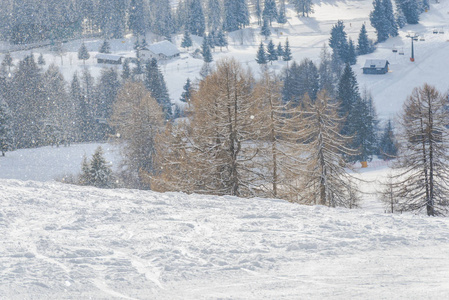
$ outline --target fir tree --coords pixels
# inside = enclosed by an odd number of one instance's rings
[[[206,63],[211,63],[213,60],[212,54],[211,52],[209,43],[207,37],[205,37],[204,39],[203,37],[203,42],[201,48],[201,53],[203,57],[203,61]]]
[[[261,28],[261,36],[262,34],[265,38],[266,39],[271,35],[271,31],[269,26],[268,24],[268,20],[264,18],[263,20],[263,24]]]
[[[275,0],[264,0],[264,7],[262,15],[264,20],[268,20],[271,27],[272,24],[272,21],[277,19],[278,16],[276,4]]]
[[[345,68],[338,84],[337,99],[340,103],[338,112],[341,118],[346,118],[346,120],[340,132],[344,135],[351,136],[357,131],[356,125],[352,122],[358,113],[355,109],[355,105],[360,101],[360,95],[356,78],[354,73],[352,69],[348,63]]]
[[[189,47],[191,47],[193,45],[192,42],[189,31],[185,29],[183,38],[181,44],[181,46],[182,48],[186,48],[188,52]]]
[[[261,41],[259,48],[257,52],[256,61],[259,65],[265,65],[267,62],[267,58],[264,46],[262,42]]]
[[[183,87],[183,91],[181,95],[180,101],[185,103],[189,103],[190,102],[191,94],[191,82],[189,78],[188,77],[185,84]]]
[[[150,91],[151,95],[157,102],[161,106],[163,111],[165,115],[166,120],[172,119],[173,112],[172,111],[172,106],[171,102],[164,78],[158,66],[157,61],[154,57],[153,59],[146,64],[145,84],[146,88]]]
[[[210,49],[215,49],[216,41],[215,33],[214,32],[210,32],[207,36],[208,37],[205,37],[209,46]]]
[[[388,38],[390,30],[388,21],[386,18],[386,14],[384,5],[382,0],[374,0],[373,5],[373,11],[371,11],[370,16],[370,21],[372,26],[376,29],[377,37],[377,42],[380,42],[379,43],[384,41]]]
[[[367,54],[371,52],[369,39],[368,38],[366,28],[364,24],[363,24],[360,31],[358,39],[357,52],[359,55],[363,55]]]
[[[385,160],[395,159],[398,153],[398,147],[393,128],[391,120],[389,119],[380,138],[379,145],[379,157]]]
[[[402,28],[406,25],[407,21],[405,16],[400,5],[397,5],[396,8],[395,17],[397,26],[400,28]]]
[[[228,42],[226,37],[223,31],[220,29],[217,35],[216,44],[216,46],[220,47],[220,51],[222,51],[222,47],[226,47],[228,46]]]
[[[83,60],[83,64],[85,64],[85,61],[89,59],[90,57],[90,55],[84,43],[84,41],[78,51],[78,58],[79,60]]]
[[[298,17],[301,13],[303,17],[309,17],[309,14],[313,13],[313,5],[312,0],[293,0],[293,4],[294,4],[295,10],[298,14]]]
[[[401,8],[404,15],[408,24],[418,24],[419,20],[419,16],[421,11],[421,4],[422,2],[418,0],[398,0],[397,2],[399,7]]]
[[[42,53],[41,53],[38,58],[38,64],[42,66],[46,64],[44,63],[46,63]]]
[[[343,21],[340,20],[332,27],[331,32],[331,36],[329,40],[329,45],[332,49],[336,56],[334,56],[340,60],[340,62],[346,63],[349,62],[348,59],[348,47],[349,47],[347,39],[347,35],[344,29],[345,27]]]
[[[277,53],[277,49],[276,49],[274,44],[272,40],[270,40],[267,46],[267,51],[268,55],[267,56],[267,60],[272,64],[273,61],[277,61],[278,57]]]
[[[385,19],[387,23],[388,31],[389,36],[394,37],[398,35],[398,27],[394,14],[394,12],[391,0],[382,0],[382,3],[385,15]]]
[[[11,67],[14,66],[12,57],[10,53],[8,51],[5,55],[1,65],[3,66],[1,67],[8,67],[8,71],[10,74],[11,70]]]
[[[277,47],[277,55],[280,60],[282,58],[284,54],[284,50],[281,43],[280,41]]]
[[[353,42],[352,39],[349,39],[348,50],[348,61],[350,65],[355,65],[357,62],[357,56],[355,47]]]
[[[114,181],[112,172],[111,168],[104,158],[104,154],[101,146],[97,148],[90,161],[89,176],[90,181],[93,186],[100,188],[114,188]]]
[[[280,5],[279,14],[277,20],[278,23],[281,24],[286,24],[287,22],[286,12],[285,7],[285,0],[281,0]]]
[[[79,176],[78,177],[78,184],[84,186],[91,186],[92,184],[91,174],[90,169],[90,165],[86,155],[84,155],[83,158],[81,166],[81,172]]]
[[[145,35],[146,30],[145,19],[145,14],[144,1],[142,0],[131,0],[129,6],[128,13],[129,11],[128,25],[129,27],[132,31],[134,35],[138,37],[140,35]]]
[[[246,26],[249,24],[249,13],[247,4],[245,0],[224,0],[224,16],[223,29],[229,32],[237,30]]]
[[[111,53],[110,46],[109,42],[106,40],[105,39],[99,50],[99,54],[100,53],[110,54]]]
[[[222,11],[221,2],[218,0],[208,0],[207,5],[208,12],[207,14],[207,18],[208,28],[210,32],[220,30],[222,26]]]
[[[123,81],[126,81],[131,78],[130,60],[129,59],[125,59],[122,68],[122,72],[121,76]]]
[[[255,10],[255,14],[257,18],[257,23],[259,26],[262,25],[262,9],[260,1],[262,0],[254,0],[255,2],[254,1]]]
[[[288,39],[287,38],[284,48],[283,54],[282,58],[284,62],[285,61],[290,62],[288,61],[292,60],[292,54],[290,48]]]
[[[11,112],[6,102],[1,99],[0,100],[0,151],[4,157],[7,151],[11,149],[12,145],[12,117]]]
[[[189,6],[189,13],[188,15],[189,17],[187,29],[191,33],[195,35],[202,36],[204,36],[205,30],[205,19],[202,6],[200,0],[191,0]]]

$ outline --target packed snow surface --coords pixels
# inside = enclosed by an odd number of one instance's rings
[[[129,190],[104,190],[66,185],[54,182],[26,182],[14,180],[0,180],[0,240],[0,294],[3,299],[310,299],[334,298],[339,299],[441,299],[449,294],[449,231],[447,219],[404,215],[378,214],[360,210],[332,209],[319,206],[308,207],[277,200],[187,195],[176,193],[159,194],[152,192]]]

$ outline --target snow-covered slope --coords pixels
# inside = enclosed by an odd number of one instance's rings
[[[25,182],[13,180],[0,180],[0,254],[0,294],[2,299],[272,299],[351,299],[441,299],[449,294],[449,262],[446,258],[449,251],[449,223],[448,219],[400,215],[377,214],[364,211],[301,206],[277,200],[187,195],[175,193],[161,194],[150,192],[126,190],[103,190],[52,183]]]

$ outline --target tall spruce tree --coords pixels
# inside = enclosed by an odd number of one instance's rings
[[[355,47],[353,42],[352,39],[349,39],[348,48],[348,61],[350,65],[355,65],[357,62],[357,55]]]
[[[289,44],[288,38],[287,37],[285,44],[282,58],[283,60],[288,62],[292,60],[292,55],[291,50]]]
[[[12,131],[12,114],[7,104],[4,100],[0,98],[0,151],[3,157],[7,151],[11,150],[12,146],[12,136],[13,138]]]
[[[387,23],[388,31],[389,36],[394,37],[398,35],[398,27],[395,16],[394,15],[394,11],[393,6],[391,0],[382,0],[382,4],[384,8],[385,18]]]
[[[396,158],[398,153],[398,145],[394,132],[394,130],[391,119],[389,119],[386,124],[382,134],[380,138],[379,145],[379,157],[385,160],[390,160]]]
[[[220,30],[222,27],[222,9],[221,2],[218,0],[208,0],[207,5],[207,26],[209,30],[209,32],[216,31]]]
[[[99,53],[104,53],[108,54],[111,53],[110,45],[108,41],[109,40],[104,40],[103,44],[102,45],[99,50]]]
[[[268,21],[265,17],[263,20],[263,24],[261,28],[261,32],[260,32],[265,38],[266,39],[271,35],[271,31],[269,26]]]
[[[84,41],[78,51],[78,58],[79,60],[83,60],[83,64],[85,64],[85,61],[89,59],[90,57],[90,55],[84,43]]]
[[[348,50],[349,46],[348,44],[347,35],[344,29],[345,27],[343,21],[339,20],[331,29],[331,36],[329,40],[329,45],[336,57],[340,62],[347,63],[349,62],[348,57]]]
[[[205,30],[205,19],[201,2],[200,0],[191,0],[189,3],[189,8],[187,29],[191,33],[195,35],[202,36],[204,36]]]
[[[222,30],[220,29],[217,34],[216,42],[216,46],[220,47],[220,51],[222,51],[222,48],[228,46],[228,42],[226,36]]]
[[[277,21],[279,24],[286,24],[287,22],[286,11],[285,4],[285,0],[281,0],[280,3],[279,12],[278,16]]]
[[[133,34],[137,37],[141,35],[144,36],[146,32],[146,26],[145,9],[144,0],[131,0],[129,5],[128,12],[129,13],[128,20],[128,26],[130,30],[132,30]]]
[[[263,42],[261,42],[258,49],[256,57],[256,61],[259,65],[263,65],[267,64],[267,57],[265,49]]]
[[[268,61],[272,64],[273,61],[277,61],[278,60],[277,49],[276,49],[274,44],[272,40],[270,40],[267,46],[267,53],[268,53],[267,57]]]
[[[342,75],[339,81],[337,93],[337,99],[339,102],[339,107],[338,111],[340,118],[347,118],[341,129],[341,133],[344,135],[350,136],[354,135],[357,129],[357,125],[353,121],[358,113],[355,109],[356,104],[360,102],[360,95],[357,81],[354,73],[352,69],[349,64],[346,64]]]
[[[364,55],[372,52],[371,50],[371,46],[370,42],[368,38],[367,32],[365,24],[363,24],[360,31],[358,39],[357,49],[357,53],[360,55]]]
[[[161,106],[163,112],[166,120],[172,119],[173,114],[172,110],[172,106],[171,102],[163,75],[158,66],[157,61],[154,57],[152,60],[147,62],[146,67],[145,80],[145,84],[146,88],[150,91],[152,97],[156,99],[157,103]]]
[[[191,47],[193,45],[192,40],[190,36],[190,34],[188,30],[185,30],[184,33],[183,40],[182,38],[181,46],[182,48],[186,48],[188,52],[189,47]]]
[[[276,4],[275,0],[264,0],[264,7],[262,15],[264,20],[268,20],[268,21],[271,27],[272,24],[272,21],[277,19],[278,15]]]
[[[113,188],[115,184],[114,182],[113,175],[111,168],[104,157],[104,153],[102,148],[100,145],[95,151],[90,161],[89,176],[90,181],[93,186],[100,188]]]
[[[397,0],[397,5],[401,8],[406,20],[408,24],[418,24],[421,11],[422,0]]]

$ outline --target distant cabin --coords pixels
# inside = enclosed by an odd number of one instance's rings
[[[101,53],[99,53],[96,55],[97,63],[102,64],[122,64],[122,56],[109,54]]]
[[[146,48],[141,49],[140,54],[141,58],[144,60],[155,58],[158,60],[166,60],[178,57],[180,56],[180,52],[176,46],[172,43],[168,41],[161,41],[163,42],[154,43],[149,46]]]
[[[369,59],[368,61],[367,59],[363,68],[363,74],[386,74],[388,71],[389,62],[387,60],[381,59]]]

